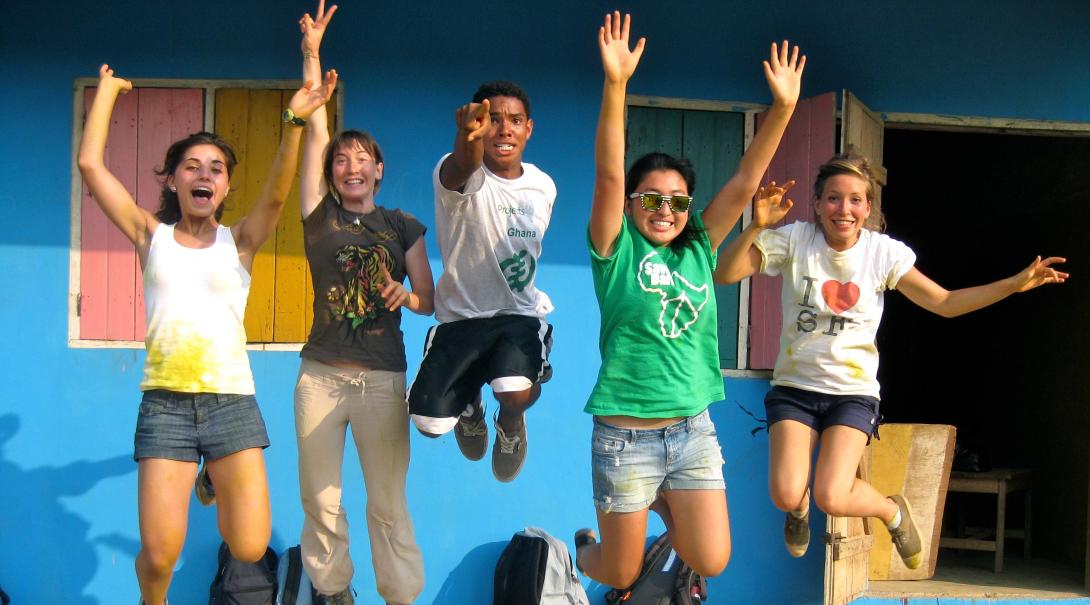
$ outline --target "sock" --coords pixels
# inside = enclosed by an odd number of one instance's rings
[[[460,415],[468,418],[472,417],[475,410],[474,406],[472,404],[468,404],[465,409]]]
[[[888,530],[896,529],[900,526],[902,519],[901,512],[899,508],[893,520],[886,524]]]
[[[789,511],[789,514],[798,519],[804,518],[809,511],[806,509],[795,511]]]

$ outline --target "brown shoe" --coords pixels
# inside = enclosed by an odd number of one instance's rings
[[[462,454],[471,461],[477,461],[482,459],[487,451],[488,441],[488,430],[484,412],[484,406],[479,392],[474,402],[470,405],[474,407],[474,413],[470,416],[460,415],[454,430],[457,443]]]
[[[492,454],[492,466],[494,475],[500,482],[511,482],[519,473],[526,459],[527,435],[525,418],[521,427],[510,435],[504,431],[497,421],[495,422],[496,436]]]
[[[784,533],[784,541],[787,550],[792,557],[798,558],[803,556],[807,551],[810,539],[809,516],[809,507],[808,505],[804,515],[800,517],[793,512],[789,512],[785,513]]]
[[[897,528],[889,530],[893,543],[899,555],[907,568],[916,570],[922,562],[922,545],[917,528],[914,522],[909,504],[901,495],[893,495],[888,498],[899,506],[901,521]]]
[[[195,481],[194,488],[198,501],[205,506],[209,506],[215,503],[216,499],[215,489],[209,476],[207,464],[201,466]]]

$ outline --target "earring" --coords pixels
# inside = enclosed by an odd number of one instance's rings
[[[176,192],[176,187],[174,186],[169,186],[170,191],[172,192]]]

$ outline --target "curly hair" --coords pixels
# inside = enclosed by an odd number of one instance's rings
[[[499,80],[481,84],[472,97],[472,103],[479,103],[486,99],[498,96],[504,96],[516,98],[520,100],[524,106],[527,118],[531,118],[531,109],[529,97],[525,91],[517,84],[513,82],[505,80]]]
[[[181,217],[181,210],[177,193],[168,186],[166,177],[172,175],[184,159],[187,151],[194,146],[207,144],[217,146],[225,157],[227,174],[229,180],[238,161],[235,153],[229,144],[214,133],[202,131],[192,134],[185,138],[175,142],[169,147],[166,153],[163,166],[154,171],[156,175],[162,177],[162,187],[160,195],[160,207],[155,214],[156,218],[161,222],[169,224],[177,223]],[[216,222],[221,219],[226,205],[220,204],[215,213]]]

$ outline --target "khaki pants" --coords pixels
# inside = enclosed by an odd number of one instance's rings
[[[405,485],[409,459],[408,417],[405,396],[405,376],[403,372],[345,370],[303,358],[295,391],[295,420],[299,459],[299,483],[305,519],[300,541],[304,568],[318,592],[333,595],[349,585],[354,569],[349,553],[348,524],[342,505],[342,471],[346,430],[350,425],[364,477],[367,496],[366,510],[373,565],[379,594],[390,604],[409,604],[420,594],[424,580],[422,556],[416,543],[405,495]]]

